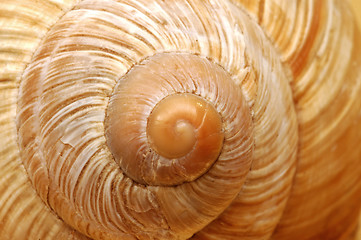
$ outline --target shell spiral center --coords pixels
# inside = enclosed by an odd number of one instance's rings
[[[208,158],[210,163],[217,158],[221,149],[223,140],[222,123],[220,116],[213,106],[203,99],[193,94],[174,94],[160,101],[153,110],[148,118],[147,131],[148,140],[152,148],[159,154],[167,158],[171,159],[185,156],[196,147],[200,148],[202,146],[198,159]],[[200,142],[205,141],[206,143]]]
[[[222,116],[216,108],[222,104],[212,101],[218,95],[208,90],[217,91],[219,85],[209,86],[216,83],[215,79],[221,79],[226,82],[232,82],[228,73],[219,66],[204,58],[190,54],[172,53],[160,53],[146,59],[134,67],[120,79],[110,99],[105,126],[108,145],[116,161],[127,175],[139,183],[153,185],[176,185],[195,180],[206,172],[217,159],[222,150],[224,138]]]

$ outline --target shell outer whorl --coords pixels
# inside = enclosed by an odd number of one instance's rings
[[[165,1],[85,1],[81,2],[59,20],[44,39],[24,73],[19,92],[19,110],[17,114],[19,143],[23,163],[35,188],[44,202],[68,225],[85,235],[95,239],[114,239],[124,237],[144,239],[187,239],[210,223],[220,233],[225,233],[216,226],[227,226],[223,218],[220,224],[212,222],[234,201],[244,184],[249,184],[243,191],[245,197],[235,208],[245,206],[249,202],[256,203],[257,210],[260,203],[276,201],[282,204],[272,205],[268,213],[274,227],[283,208],[290,184],[294,148],[280,147],[295,142],[295,135],[288,136],[295,128],[288,86],[278,62],[267,55],[272,53],[267,46],[261,48],[252,46],[254,42],[262,42],[258,46],[265,45],[259,28],[249,21],[249,17],[225,1],[185,1],[177,0],[175,5]],[[217,118],[221,119],[221,138],[215,137],[216,147],[213,156],[196,167],[194,173],[187,175],[182,161],[191,155],[196,156],[197,161],[190,161],[191,165],[200,162],[195,148],[185,147],[187,154],[176,154],[179,161],[169,161],[159,149],[150,151],[148,145],[152,145],[147,129],[151,113],[167,96],[188,94],[204,100],[215,109]],[[142,156],[126,162],[113,151],[110,138],[111,134],[122,134],[136,142],[133,146],[123,137],[114,137],[115,141],[125,141],[125,153]],[[125,120],[128,125],[119,131],[110,131],[110,117],[118,121],[121,117],[138,118],[137,122]],[[267,182],[267,192],[257,184],[264,178]],[[237,215],[240,219],[259,215],[247,214]],[[265,67],[276,66],[274,70],[261,70]],[[241,220],[237,223],[251,223],[255,221]],[[271,223],[266,218],[261,227]],[[280,189],[286,189],[282,194],[274,193]],[[191,128],[181,125],[186,132]],[[248,176],[251,169],[253,163],[253,174]]]
[[[361,88],[360,73],[361,59],[360,36],[346,2],[342,0],[274,0],[260,1],[238,0],[174,0],[170,1],[156,0],[3,0],[0,4],[0,139],[0,233],[1,239],[132,239],[224,239],[318,239],[342,239],[350,235],[359,217],[360,181],[361,172],[359,143],[361,122],[359,94]],[[196,139],[188,121],[178,121],[178,132],[183,132],[186,143],[177,153],[163,151],[150,135],[150,117],[141,120],[142,135],[133,135],[136,140],[143,139],[154,151],[147,152],[146,144],[138,151],[148,157],[141,160],[138,180],[125,171],[129,166],[121,167],[108,147],[105,132],[109,99],[116,87],[126,83],[124,75],[129,69],[144,68],[148,74],[147,61],[159,57],[161,52],[183,52],[202,56],[219,65],[231,76],[238,86],[224,85],[220,88],[210,82],[204,86],[193,83],[201,71],[196,71],[193,76],[178,68],[180,75],[167,74],[160,89],[165,90],[146,99],[138,96],[149,92],[138,93],[133,100],[147,105],[146,111],[132,111],[148,117],[167,97],[188,94],[199,97],[212,106],[220,116],[223,137],[222,146],[216,160],[206,161],[197,173],[188,175],[182,165],[168,160],[192,155]],[[219,98],[228,100],[229,88],[241,89],[247,103],[225,105]],[[174,171],[167,171],[159,180],[147,168],[170,165],[175,165]],[[174,61],[168,61],[151,74],[159,76]],[[161,164],[144,164],[158,153]],[[236,112],[243,112],[241,122],[233,121]],[[175,61],[189,69],[197,67]],[[153,82],[142,88],[150,91]],[[177,54],[166,56],[181,59]],[[249,111],[254,117],[249,121]]]
[[[71,221],[80,221],[84,224],[98,224],[85,212],[75,216],[79,204],[78,199],[72,197],[73,192],[68,193],[67,186],[74,179],[70,175],[83,176],[87,186],[93,182],[97,186],[107,180],[96,183],[106,170],[115,178],[109,178],[112,183],[111,192],[115,187],[121,191],[127,191],[126,182],[133,182],[134,188],[139,183],[149,186],[153,185],[151,192],[141,185],[137,186],[138,192],[135,197],[139,197],[142,204],[133,208],[160,210],[168,214],[167,219],[157,218],[158,227],[167,228],[163,223],[167,220],[172,227],[184,208],[174,208],[169,202],[177,200],[181,203],[173,203],[180,206],[191,199],[198,210],[187,213],[182,221],[188,222],[201,212],[207,216],[195,221],[202,223],[198,229],[218,215],[237,194],[250,168],[253,144],[252,131],[252,120],[249,108],[241,91],[223,68],[204,57],[190,53],[173,53],[158,53],[137,64],[119,80],[109,101],[108,107],[104,108],[105,128],[103,133],[97,131],[101,114],[92,113],[95,104],[88,108],[86,100],[74,112],[68,113],[73,100],[53,93],[58,87],[53,87],[43,92],[43,96],[33,103],[31,95],[22,95],[20,102],[25,108],[39,108],[46,113],[33,112],[29,117],[24,111],[18,112],[20,141],[24,146],[35,145],[35,140],[41,136],[47,140],[34,148],[36,155],[30,155],[23,151],[24,163],[37,156],[43,157],[40,162],[45,163],[52,172],[44,184],[49,193],[43,192],[40,186],[36,186],[44,201],[68,223],[83,233],[92,236],[84,232],[84,228],[74,225]],[[196,139],[193,146],[186,148],[187,153],[177,158],[170,159],[159,154],[160,150],[153,150],[147,145],[158,144],[150,141],[154,130],[147,131],[148,123],[153,124],[149,115],[156,114],[158,108],[162,108],[162,103],[169,104],[169,100],[178,102],[178,98],[183,99],[185,106],[179,115],[192,124]],[[91,172],[80,173],[79,164],[85,164],[83,157],[104,166],[99,176],[95,177]],[[40,88],[38,78],[34,78],[32,73],[23,84]],[[109,156],[102,150],[107,142],[114,160],[102,163],[100,159]],[[203,195],[202,191],[208,192],[215,191],[214,201],[208,202],[207,198],[201,201],[196,199]],[[40,123],[31,133],[36,136],[28,137],[27,130],[38,123],[33,120],[40,117]],[[189,193],[185,201],[178,197],[177,191]],[[217,187],[210,185],[218,179],[224,179],[222,186]],[[48,105],[56,104],[58,113],[49,115],[52,108]],[[199,192],[198,187],[191,191],[191,183],[206,189]],[[108,141],[100,141],[101,146],[94,140],[105,136]],[[159,188],[159,187],[179,184],[179,188]],[[151,214],[148,210],[141,217],[147,220]],[[66,114],[60,122],[56,119],[59,113]],[[182,232],[184,228],[173,227],[175,232]],[[159,206],[153,206],[155,196],[157,196]],[[101,155],[99,160],[92,160],[97,153]],[[63,204],[67,205],[70,210],[63,212]],[[42,101],[48,97],[55,98],[50,102]],[[29,172],[31,178],[36,178],[36,173]],[[108,229],[93,233],[104,234]],[[124,229],[119,232],[128,234],[129,230]],[[60,173],[68,168],[66,176]],[[82,142],[86,140],[88,146],[84,147]],[[115,199],[115,204],[125,204]],[[62,168],[54,167],[58,164],[63,164]],[[112,211],[119,212],[117,205]],[[151,224],[147,223],[147,228],[153,228]],[[188,237],[195,231],[189,230]],[[115,161],[119,164],[117,169],[114,165]],[[190,224],[191,229],[198,224]],[[119,147],[118,140],[123,141]],[[65,77],[64,84],[68,87]],[[172,118],[177,113],[171,113]],[[115,192],[107,195],[114,196]],[[81,89],[76,86],[80,94]],[[82,120],[88,123],[83,125]],[[28,121],[23,121],[26,116]],[[56,200],[60,197],[62,201]]]

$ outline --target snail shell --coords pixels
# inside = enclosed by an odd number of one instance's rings
[[[9,1],[3,0],[0,4],[1,13],[0,64],[0,165],[0,235],[5,239],[295,239],[344,239],[353,237],[358,221],[361,192],[360,140],[361,106],[359,95],[361,88],[361,61],[360,36],[347,4],[341,0],[327,1],[248,1],[244,0],[212,1],[85,0],[81,1]]]

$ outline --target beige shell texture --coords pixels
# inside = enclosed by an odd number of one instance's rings
[[[351,7],[343,0],[76,0],[0,0],[0,239],[206,239],[247,239],[356,239],[361,205],[361,38]]]

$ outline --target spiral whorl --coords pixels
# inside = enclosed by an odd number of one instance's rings
[[[250,169],[254,145],[252,114],[246,99],[249,95],[233,80],[242,81],[245,72],[252,70],[244,67],[246,59],[236,50],[240,47],[227,44],[221,39],[214,41],[221,30],[216,20],[212,32],[207,33],[208,42],[198,42],[198,35],[183,36],[187,31],[202,33],[206,30],[199,26],[185,25],[179,35],[170,38],[169,33],[180,27],[176,15],[171,18],[174,6],[160,1],[157,5],[135,1],[127,4],[114,1],[103,1],[98,5],[91,1],[83,1],[56,23],[45,38],[24,73],[20,88],[17,122],[22,161],[36,190],[44,202],[66,223],[87,236],[97,239],[112,239],[130,237],[157,239],[184,239],[190,237],[221,214],[238,194]],[[195,105],[197,107],[186,107],[177,116],[181,119],[179,128],[192,133],[185,137],[192,141],[176,153],[166,153],[158,141],[159,126],[154,126],[153,115],[158,118],[163,104],[168,105],[171,100],[178,106]],[[189,17],[198,18],[194,11],[202,7],[209,22],[214,16],[214,8],[207,3],[197,2],[197,8],[180,1],[177,7],[187,9]],[[240,35],[227,36],[227,41],[236,43]],[[158,21],[150,12],[159,14],[158,18],[166,18],[167,24]],[[228,61],[224,54],[235,54],[235,61]],[[128,8],[132,8],[141,17],[134,19]],[[99,38],[103,40],[108,45],[99,45]],[[217,10],[217,14],[227,15]],[[189,99],[179,101],[179,97]]]
[[[56,9],[57,15],[46,14],[52,20],[39,35],[31,35],[38,47],[25,54],[26,64],[18,70],[19,90],[14,103],[6,103],[16,107],[13,142],[20,147],[14,154],[18,171],[28,173],[21,181],[29,187],[25,194],[16,194],[8,200],[12,190],[0,190],[0,202],[4,203],[30,206],[15,212],[20,216],[27,215],[34,223],[25,225],[23,230],[17,230],[0,210],[0,234],[22,236],[31,229],[41,229],[41,239],[93,238],[101,239],[268,239],[280,221],[290,194],[297,163],[298,126],[291,88],[293,68],[281,63],[279,54],[256,21],[236,5],[240,1],[182,0],[167,1],[157,0],[91,0],[58,2],[41,0],[48,3],[47,7]],[[38,227],[37,219],[51,223]],[[11,189],[26,187],[13,184]],[[28,209],[35,209],[30,215]]]
[[[208,170],[211,165],[216,161],[222,150],[224,135],[228,135],[228,124],[250,125],[250,116],[244,115],[240,109],[248,107],[239,105],[243,100],[239,90],[224,69],[204,58],[190,54],[170,53],[162,53],[147,59],[131,69],[119,82],[110,100],[107,115],[106,128],[108,143],[116,160],[126,174],[138,182],[154,185],[173,185],[195,180]],[[226,141],[227,147],[236,149],[240,148],[234,140],[235,146]],[[235,133],[240,138],[245,133]],[[227,90],[227,97],[222,96]]]

